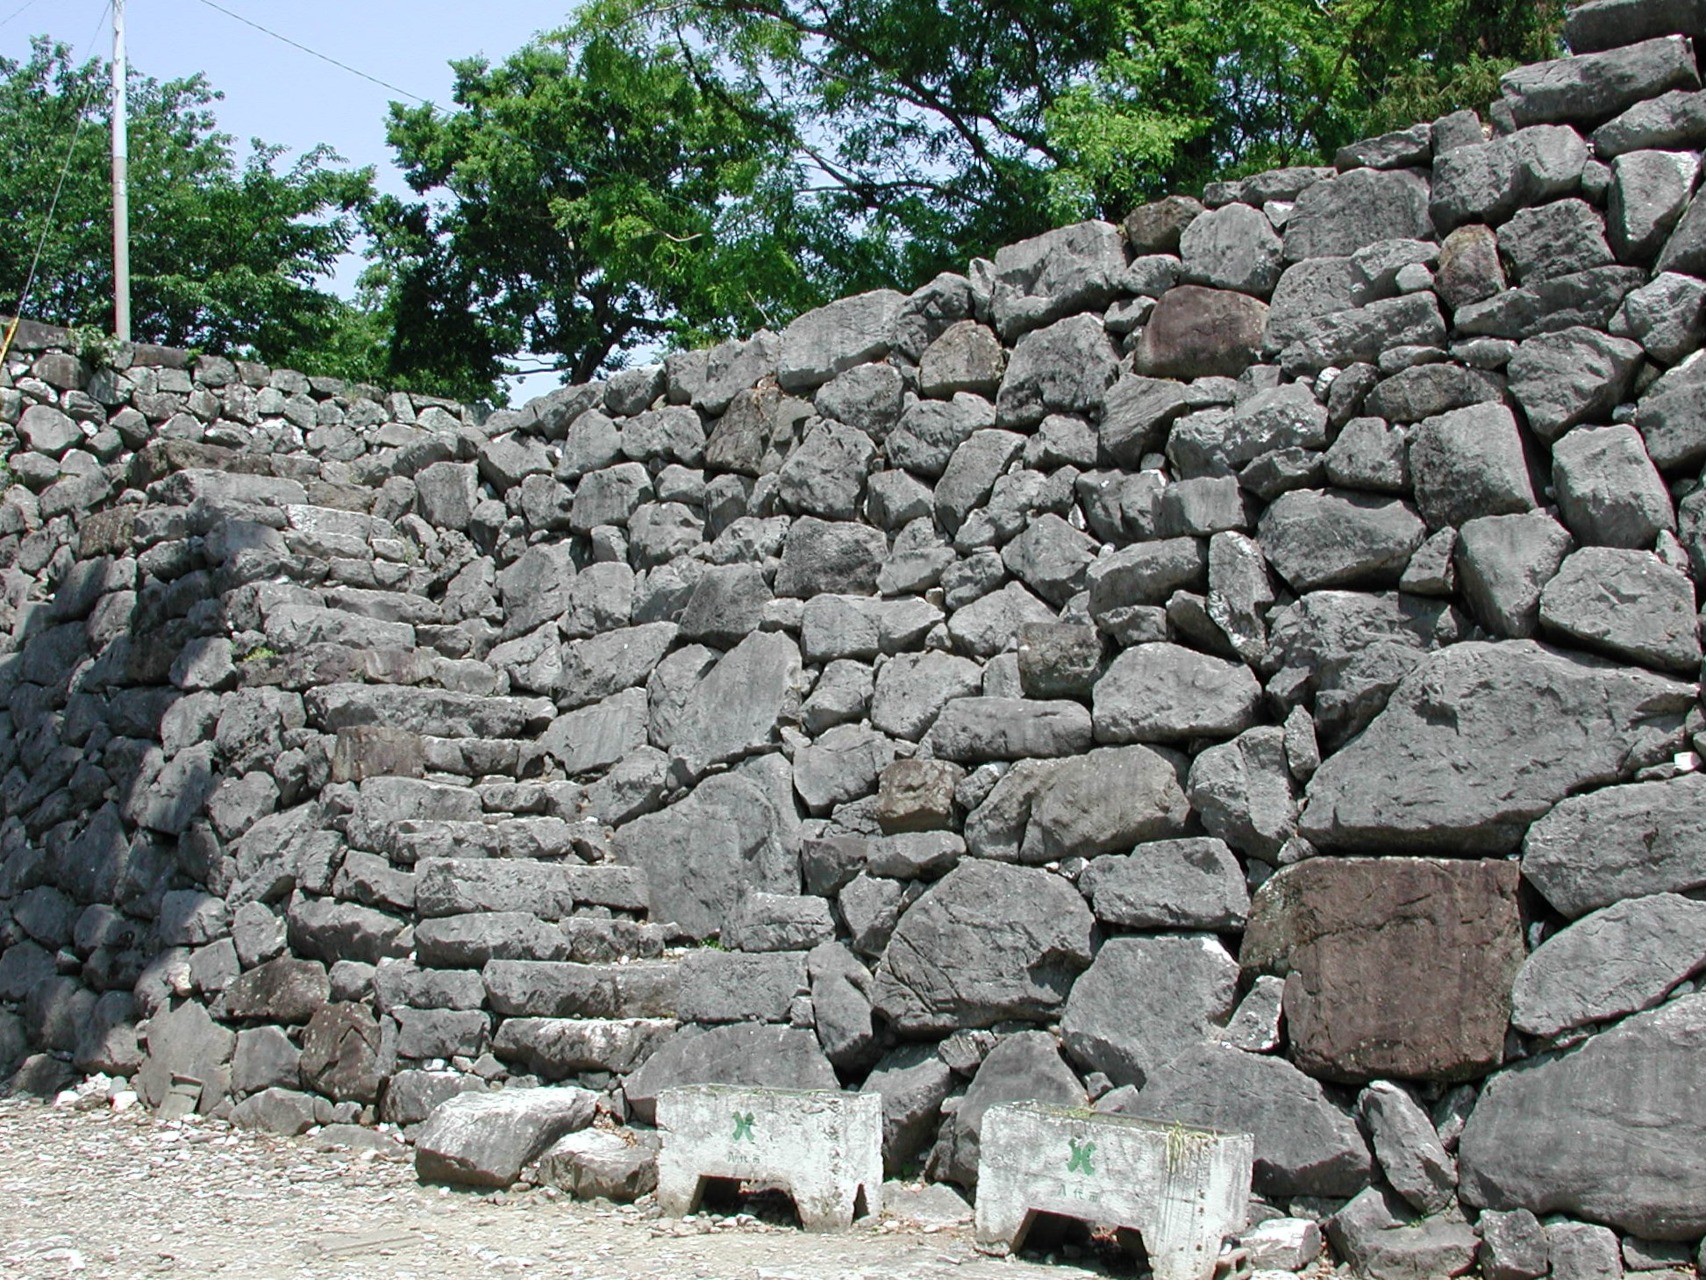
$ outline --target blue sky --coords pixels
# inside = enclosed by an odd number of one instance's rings
[[[128,49],[135,69],[161,80],[201,72],[225,98],[216,108],[222,129],[237,139],[242,153],[254,136],[299,151],[326,142],[355,165],[375,165],[382,189],[406,191],[383,138],[386,106],[399,95],[272,38],[198,0],[127,0]],[[450,103],[450,60],[479,53],[499,61],[540,31],[562,25],[572,6],[564,0],[216,0],[219,6],[439,106]],[[45,34],[73,46],[79,58],[111,56],[111,22],[105,0],[0,0],[0,55],[16,58],[27,55],[30,36]],[[555,383],[550,376],[528,380],[527,394],[538,394]],[[336,283],[344,288],[354,276],[353,266]]]

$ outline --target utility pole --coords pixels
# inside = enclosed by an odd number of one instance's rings
[[[112,158],[114,297],[114,337],[127,343],[131,337],[130,259],[129,226],[127,61],[125,43],[125,0],[112,0],[114,20],[114,50],[112,64]]]

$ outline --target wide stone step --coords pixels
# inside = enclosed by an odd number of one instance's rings
[[[547,920],[562,920],[575,914],[577,908],[600,907],[631,911],[647,911],[649,900],[644,870],[628,866],[555,863],[510,859],[457,859],[428,859],[417,866],[416,905],[422,919],[479,912],[527,911]]]
[[[489,1008],[507,1016],[559,1018],[671,1018],[677,1012],[680,966],[671,960],[591,965],[562,962],[492,960],[482,970]]]
[[[492,1044],[493,1054],[553,1082],[584,1072],[603,1071],[626,1073],[638,1068],[679,1025],[671,1018],[582,1019],[535,1017],[513,1017],[504,1021]]]
[[[661,926],[622,919],[572,918],[552,924],[529,912],[483,912],[423,919],[415,929],[416,958],[421,965],[437,969],[479,968],[491,960],[574,961],[584,963],[609,963],[626,959],[652,959],[662,955],[667,932]]]
[[[310,690],[304,698],[311,725],[325,733],[366,725],[383,725],[423,735],[450,738],[533,738],[554,719],[558,711],[550,699],[487,696],[442,689],[397,685],[382,686],[341,682]]]

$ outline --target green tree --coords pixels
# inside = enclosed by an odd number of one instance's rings
[[[690,60],[674,47],[562,35],[534,41],[497,66],[477,58],[455,63],[454,111],[393,103],[388,136],[409,184],[422,200],[379,199],[370,217],[375,265],[370,277],[392,321],[389,367],[401,379],[440,375],[463,387],[491,382],[518,351],[534,354],[573,379],[587,379],[637,347],[708,338],[779,322],[836,287],[837,245],[820,243],[818,229],[800,226],[801,177],[787,148],[789,134],[748,95],[696,76]]]
[[[129,84],[131,177],[133,334],[138,340],[257,356],[270,362],[324,368],[323,355],[335,354],[358,312],[315,285],[356,241],[359,213],[372,197],[372,171],[337,168],[340,158],[322,146],[286,164],[284,149],[256,141],[240,163],[230,137],[217,131],[212,108],[219,96],[200,75],[162,83],[133,72]],[[15,310],[38,242],[44,246],[27,314],[52,323],[112,329],[109,67],[97,60],[76,66],[67,47],[41,38],[26,61],[0,59],[0,204],[17,211],[13,234],[0,240],[0,308]],[[56,216],[48,223],[49,203],[75,137]]]

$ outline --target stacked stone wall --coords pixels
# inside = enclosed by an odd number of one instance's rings
[[[1274,1208],[1330,1209],[1339,1252],[1370,1274],[1445,1274],[1474,1254],[1512,1276],[1547,1249],[1669,1259],[1706,1232],[1703,1138],[1706,821],[1701,818],[1698,592],[1706,570],[1706,201],[1695,198],[1706,128],[1691,6],[1594,0],[1569,20],[1578,55],[1506,75],[1499,103],[1346,148],[1333,166],[1269,172],[1023,242],[912,293],[863,294],[763,333],[494,413],[154,347],[80,357],[68,333],[22,326],[0,392],[11,476],[0,509],[0,1054],[36,1090],[94,1070],[129,1078],[142,1099],[288,1132],[341,1119],[412,1126],[461,1091],[578,1084],[618,1120],[649,1124],[659,1089],[694,1080],[880,1092],[888,1167],[974,1185],[980,1117],[992,1102],[1031,1097],[1254,1133],[1257,1195]]]

